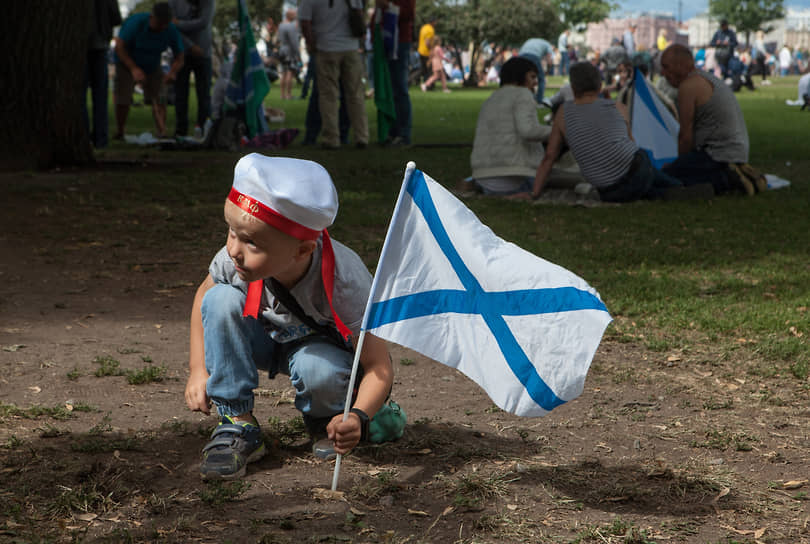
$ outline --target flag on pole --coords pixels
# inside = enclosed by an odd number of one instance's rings
[[[640,147],[645,150],[654,166],[659,169],[665,164],[674,161],[678,155],[678,141],[679,124],[650,87],[647,80],[637,67],[634,76],[634,92],[631,111],[631,128],[633,137]]]
[[[394,124],[396,117],[395,107],[393,99],[393,93],[388,64],[388,56],[384,48],[382,25],[377,21],[372,29],[373,51],[374,95],[374,100],[377,111],[377,136],[380,143],[385,142],[388,138],[390,130]]]
[[[250,138],[256,135],[265,124],[264,119],[263,101],[270,89],[270,83],[265,72],[263,63],[257,49],[245,0],[238,0],[238,17],[240,33],[230,78],[226,91],[225,102],[225,110],[232,110],[243,104],[245,109],[245,121]]]
[[[540,416],[582,393],[586,373],[611,317],[596,291],[576,275],[499,238],[453,195],[410,163],[378,264],[362,329],[411,349],[464,373],[482,387],[500,408],[520,416]]]

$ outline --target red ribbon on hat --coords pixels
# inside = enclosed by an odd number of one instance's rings
[[[321,275],[329,305],[337,328],[344,339],[348,340],[351,335],[351,331],[341,320],[334,309],[333,300],[335,257],[330,238],[327,230],[319,231],[309,228],[287,218],[258,201],[243,194],[232,187],[227,199],[241,209],[283,232],[300,240],[314,240],[322,235],[322,252]],[[249,284],[243,313],[244,317],[258,318],[263,289],[264,280],[256,280]]]

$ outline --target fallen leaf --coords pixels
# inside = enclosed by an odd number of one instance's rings
[[[421,450],[420,449],[418,453],[424,455],[426,455],[432,453],[432,450],[428,448],[425,448]]]
[[[508,504],[506,508],[512,511],[515,511],[518,507],[517,505],[513,504]]]
[[[445,508],[441,515],[442,516],[444,516],[454,511],[454,507],[453,506],[449,506]]]
[[[415,510],[408,508],[408,513],[412,515],[426,516],[430,516],[429,515],[428,513],[423,511]]]
[[[755,539],[757,539],[761,538],[764,534],[766,530],[767,529],[763,527],[754,531],[753,535]]]
[[[76,518],[82,521],[91,521],[97,518],[97,514],[91,513],[86,513],[78,515],[77,514]]]
[[[32,391],[34,393],[39,393],[41,392],[41,388],[38,386],[31,386],[27,388]]]
[[[367,471],[367,474],[371,476],[375,476],[379,474],[380,474],[381,471],[377,469],[372,469]]]
[[[329,500],[344,500],[345,493],[340,491],[333,491],[328,489],[320,488],[314,488],[312,491],[313,495],[316,499]]]
[[[360,510],[354,507],[351,507],[350,510],[351,513],[357,516],[362,516],[366,515],[366,512]]]
[[[672,356],[668,356],[667,359],[668,362],[675,362],[680,361],[683,359],[679,356],[673,355]]]
[[[21,349],[27,347],[23,344],[12,344],[14,345],[3,346],[3,351],[11,352],[15,352]]]
[[[800,488],[809,482],[806,479],[804,480],[792,480],[784,483],[783,486],[784,489],[796,489]]]

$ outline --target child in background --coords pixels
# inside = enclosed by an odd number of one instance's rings
[[[245,475],[246,465],[266,454],[261,432],[254,414],[254,390],[258,385],[259,369],[268,371],[271,378],[278,373],[288,374],[296,389],[295,404],[312,436],[327,435],[336,453],[345,454],[368,436],[370,420],[382,409],[393,384],[393,369],[385,341],[367,333],[360,358],[361,370],[352,408],[346,420],[342,419],[354,356],[347,338],[358,337],[372,278],[357,254],[339,242],[331,241],[326,228],[332,224],[338,208],[337,193],[328,172],[317,163],[296,159],[264,156],[253,153],[239,160],[234,170],[233,186],[223,208],[228,229],[226,245],[215,255],[206,278],[196,292],[191,315],[189,375],[184,400],[190,409],[208,414],[213,402],[221,419],[204,451],[200,472],[203,479],[233,479]]]
[[[446,74],[443,65],[445,58],[445,53],[441,46],[441,38],[435,35],[432,39],[430,48],[431,50],[430,61],[432,69],[432,75],[428,80],[421,84],[422,91],[427,91],[425,90],[438,80],[441,80],[443,92],[448,93],[452,92],[447,88]]]

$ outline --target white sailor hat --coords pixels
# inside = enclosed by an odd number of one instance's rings
[[[233,183],[228,199],[242,209],[266,223],[300,240],[317,239],[323,230],[333,224],[338,208],[337,192],[329,174],[321,165],[312,161],[281,157],[268,157],[254,152],[241,158],[235,165]]]
[[[327,229],[334,221],[338,208],[337,192],[329,173],[320,165],[311,161],[289,158],[265,156],[253,153],[241,158],[235,166],[233,184],[227,199],[243,210],[271,226],[300,240],[314,240],[321,238],[322,245],[321,266],[321,276],[326,296],[338,331],[346,340],[352,333],[336,313],[333,303],[335,256]],[[257,280],[249,283],[243,315],[257,318],[262,298],[264,280]]]

